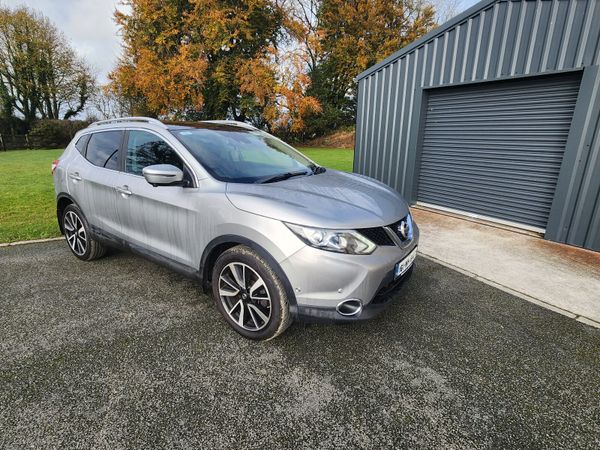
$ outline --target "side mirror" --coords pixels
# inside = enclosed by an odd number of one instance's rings
[[[183,180],[184,175],[182,170],[170,164],[156,164],[158,165],[153,165],[143,168],[143,175],[147,182],[155,187],[158,186],[165,186],[181,184]]]

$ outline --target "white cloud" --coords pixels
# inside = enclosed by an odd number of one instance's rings
[[[118,0],[0,0],[2,4],[9,7],[24,6],[37,10],[49,18],[65,35],[75,49],[96,71],[100,82],[103,83],[107,81],[107,74],[114,68],[121,53],[121,39],[118,33],[118,29],[113,19],[113,14],[117,7],[123,9]]]

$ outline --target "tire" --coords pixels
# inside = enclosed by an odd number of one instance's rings
[[[244,337],[255,340],[269,340],[275,338],[286,330],[291,323],[287,294],[283,283],[274,271],[261,256],[247,246],[239,245],[225,251],[217,258],[212,273],[212,285],[213,295],[217,308],[232,328]]]
[[[98,259],[105,255],[106,251],[106,247],[93,238],[89,225],[80,209],[75,204],[70,204],[64,210],[62,218],[62,225],[66,240],[69,247],[73,254],[78,258],[85,261],[90,261]]]

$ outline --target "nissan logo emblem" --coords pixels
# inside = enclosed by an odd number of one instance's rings
[[[402,220],[399,224],[397,228],[397,230],[401,238],[404,240],[408,239],[409,235],[409,226],[406,220]]]

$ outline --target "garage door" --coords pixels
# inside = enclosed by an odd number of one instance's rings
[[[553,199],[568,134],[579,89],[580,74],[571,74],[516,81],[506,81],[458,87],[435,89],[429,92],[422,147],[418,192],[418,200],[423,203],[440,206],[525,225],[541,230],[545,229]]]

